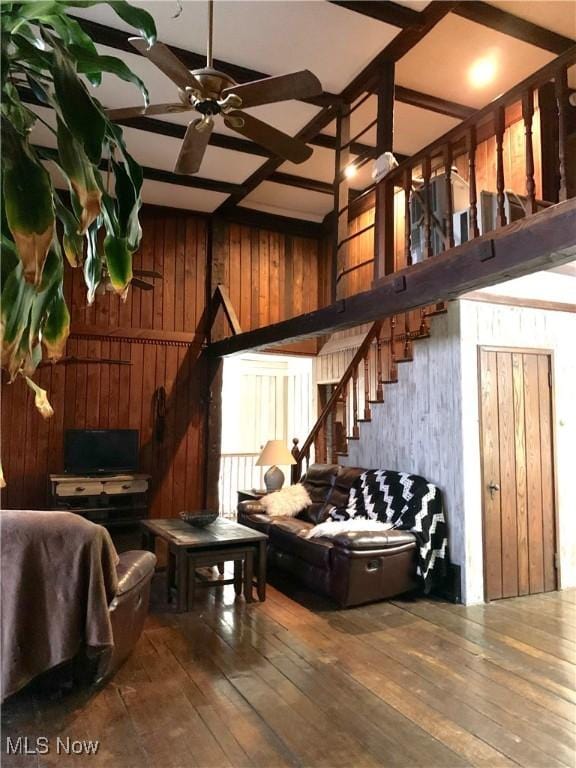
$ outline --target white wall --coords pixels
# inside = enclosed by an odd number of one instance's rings
[[[461,566],[463,599],[468,604],[484,600],[483,571],[480,442],[478,396],[478,345],[548,349],[553,350],[557,501],[561,588],[576,586],[576,504],[570,483],[576,447],[576,354],[576,314],[467,301],[449,303],[449,314],[433,318],[431,339],[414,343],[414,362],[399,366],[399,383],[386,386],[385,404],[373,406],[372,422],[361,425],[361,440],[350,444],[346,464],[352,466],[388,468],[420,474],[439,486],[443,492],[450,533],[451,559]]]
[[[360,440],[349,442],[349,456],[344,460],[347,465],[368,468],[382,468],[419,474],[435,484],[442,490],[449,528],[451,560],[464,568],[465,556],[465,537],[463,512],[462,468],[461,403],[459,337],[459,314],[457,304],[451,304],[448,314],[433,317],[430,338],[414,342],[414,362],[398,365],[398,383],[385,385],[384,404],[372,406],[372,422],[360,424]]]

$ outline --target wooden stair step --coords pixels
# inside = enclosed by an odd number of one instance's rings
[[[379,398],[381,399],[376,399],[368,400],[368,403],[371,404],[378,404],[383,403],[385,402],[384,398]]]
[[[397,378],[395,379],[383,380],[382,383],[385,384],[394,384],[398,383],[398,379]]]
[[[350,441],[351,440],[360,440],[360,437],[352,436],[346,436],[346,440]]]
[[[411,362],[414,360],[413,356],[409,356],[407,357],[401,357],[395,358],[395,363],[398,364],[402,363]]]
[[[337,451],[336,454],[336,456],[348,457],[348,453],[346,452]]]
[[[372,419],[370,418],[360,418],[356,421],[359,423],[368,423],[372,421]]]

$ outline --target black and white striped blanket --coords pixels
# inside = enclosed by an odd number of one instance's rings
[[[437,487],[419,476],[388,470],[370,470],[363,473],[355,482],[350,491],[347,508],[333,508],[329,516],[334,520],[345,520],[363,518],[392,523],[393,527],[410,531],[415,535],[418,546],[418,575],[423,579],[424,593],[429,593],[433,587],[440,584],[446,575],[448,560],[447,526],[443,510],[441,492]]]

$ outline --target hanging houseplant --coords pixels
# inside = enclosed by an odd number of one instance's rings
[[[141,203],[142,171],[127,151],[120,128],[109,120],[101,104],[91,95],[90,86],[99,86],[103,73],[109,73],[138,86],[147,105],[149,96],[143,83],[120,59],[99,55],[93,42],[77,21],[66,13],[70,8],[94,6],[103,0],[64,2],[57,0],[37,0],[21,3],[3,2],[0,6],[1,38],[1,160],[2,164],[1,257],[1,314],[2,365],[12,381],[21,375],[34,392],[36,406],[45,418],[53,414],[45,393],[30,379],[44,355],[54,363],[63,355],[71,321],[63,292],[64,260],[73,268],[83,268],[88,303],[92,303],[104,272],[117,293],[125,298],[132,276],[132,256],[139,246],[141,231],[138,216]],[[23,88],[32,93],[37,101],[55,111],[55,124],[45,123],[54,135],[57,149],[47,152],[32,145],[29,135],[39,116],[22,102]],[[131,6],[124,0],[114,0],[108,3],[122,20],[135,27],[150,45],[156,38],[155,22],[146,11]],[[69,186],[66,193],[56,189],[42,160],[53,160]],[[113,185],[107,184],[99,168],[102,162],[113,175]]]

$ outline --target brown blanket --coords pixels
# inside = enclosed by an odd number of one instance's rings
[[[116,592],[118,556],[109,534],[105,529],[71,513],[62,512],[5,510],[0,513],[1,553],[1,700],[20,689],[38,674],[74,657],[83,646],[99,649],[113,646],[113,639],[108,607]]]

